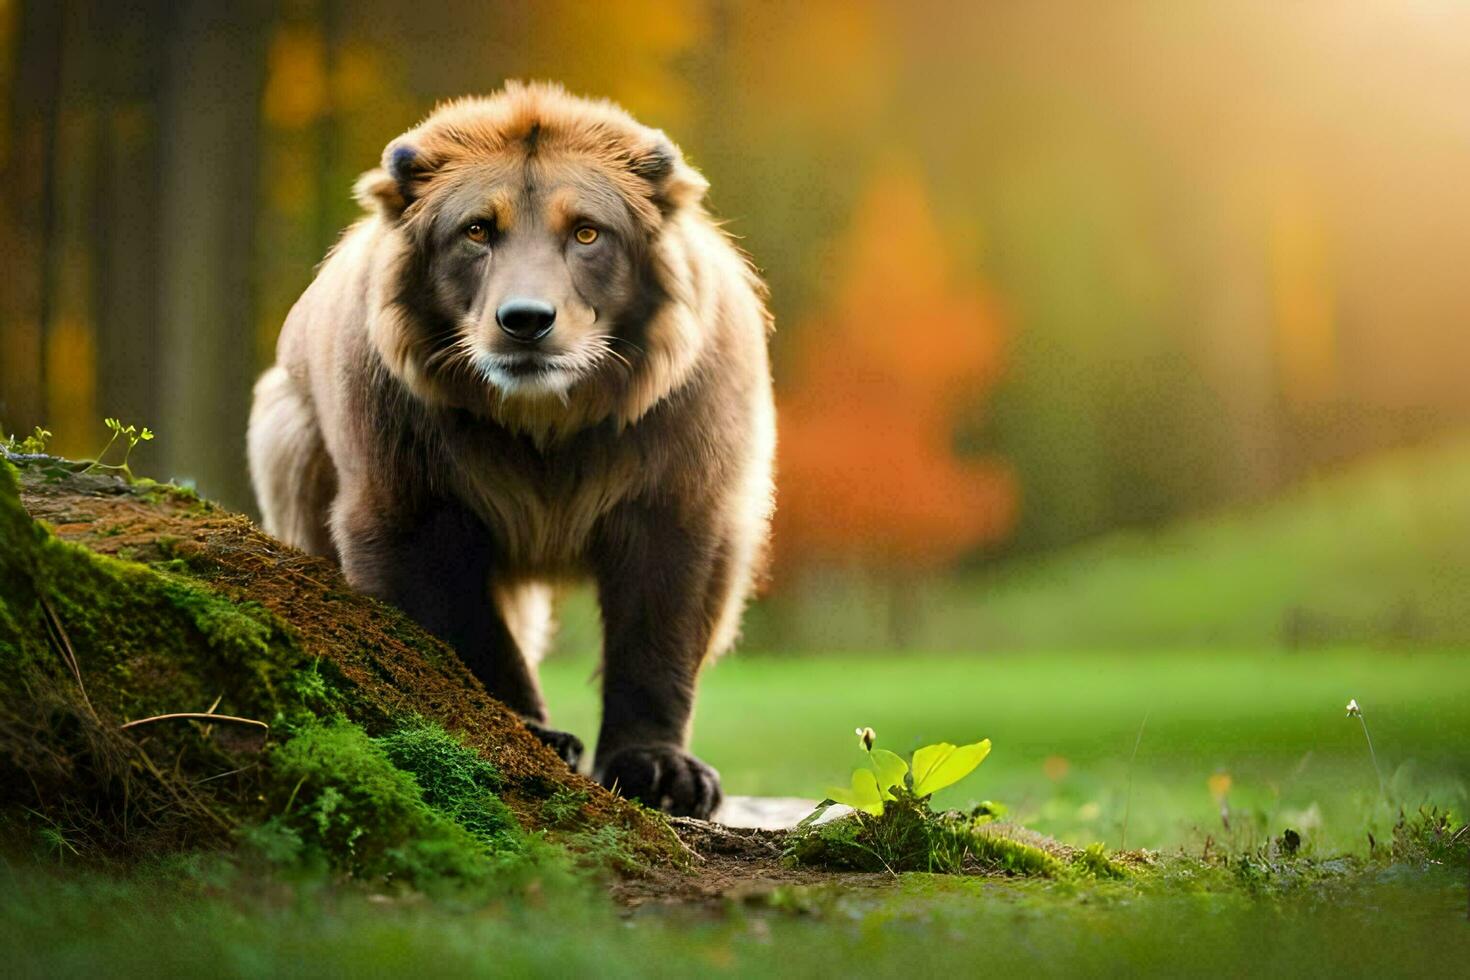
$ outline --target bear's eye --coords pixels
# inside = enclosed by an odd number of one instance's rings
[[[575,238],[577,242],[583,245],[589,245],[597,241],[600,232],[594,227],[585,225],[578,228],[575,233]]]
[[[482,221],[477,221],[469,224],[465,229],[465,236],[477,244],[486,244],[490,238],[490,229],[487,223]]]

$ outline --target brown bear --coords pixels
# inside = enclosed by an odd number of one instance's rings
[[[370,214],[348,230],[292,310],[279,338],[277,362],[256,385],[248,442],[251,473],[267,530],[308,551],[337,559],[352,585],[396,605],[451,645],[488,688],[575,767],[582,743],[549,727],[534,668],[551,631],[553,586],[579,577],[592,580],[603,620],[602,719],[592,772],[602,783],[670,813],[708,817],[721,800],[718,773],[685,751],[700,665],[730,646],[762,563],[771,509],[775,433],[764,288],[751,266],[701,206],[706,183],[667,138],[608,102],[579,99],[550,84],[510,84],[493,96],[449,102],[386,147],[381,166],[360,178],[356,194]]]

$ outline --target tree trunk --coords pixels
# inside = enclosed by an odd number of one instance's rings
[[[161,388],[160,447],[171,476],[191,480],[213,497],[241,509],[251,502],[244,470],[244,440],[252,379],[257,370],[253,344],[251,259],[257,191],[259,122],[268,11],[259,0],[226,4],[205,0],[180,2],[169,35],[169,56],[162,109],[162,178],[168,189],[161,224]]]

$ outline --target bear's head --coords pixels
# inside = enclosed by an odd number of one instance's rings
[[[450,102],[387,146],[380,167],[363,175],[356,188],[359,201],[378,214],[396,250],[373,339],[396,374],[436,390],[461,393],[451,401],[465,402],[465,388],[492,389],[498,401],[551,399],[565,404],[579,387],[630,384],[638,364],[657,343],[659,313],[679,287],[670,285],[663,238],[684,216],[699,214],[706,183],[662,132],[643,126],[612,103],[574,98],[555,85],[510,83],[496,95]]]

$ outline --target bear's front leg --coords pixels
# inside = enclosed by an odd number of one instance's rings
[[[604,625],[603,714],[596,754],[594,775],[603,785],[671,814],[709,819],[722,797],[718,772],[685,750],[699,670],[711,642],[713,596],[721,587],[727,563],[716,533],[696,517],[644,505],[627,505],[606,517],[593,558]]]
[[[583,748],[577,737],[547,727],[545,706],[537,684],[513,636],[489,592],[494,571],[494,543],[489,532],[477,518],[455,502],[435,500],[412,504],[394,498],[389,480],[377,485],[345,487],[333,510],[333,534],[347,579],[354,587],[400,608],[427,630],[450,645],[490,694],[518,713],[534,733],[575,769]]]

